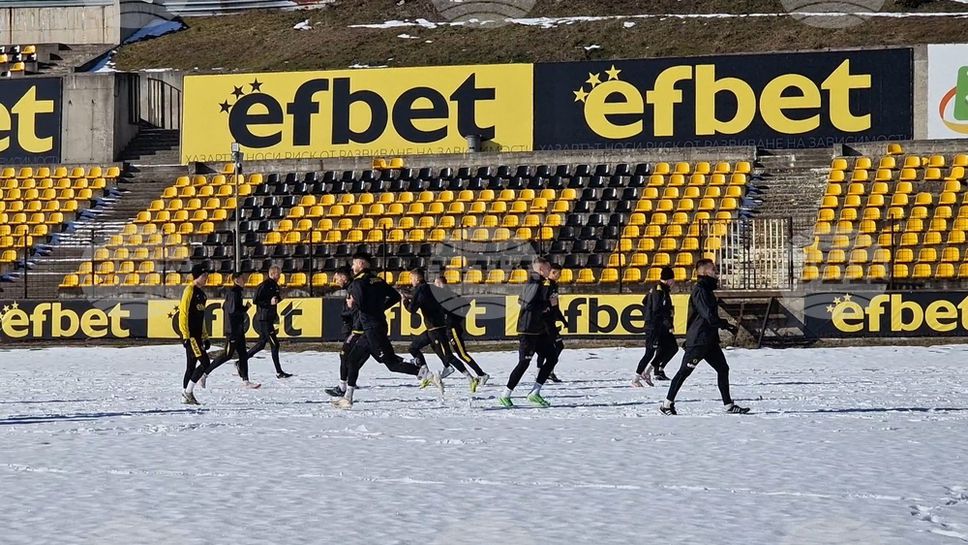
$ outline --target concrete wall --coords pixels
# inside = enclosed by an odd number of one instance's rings
[[[130,101],[128,89],[136,84],[136,75],[109,73],[96,74],[81,73],[63,76],[62,148],[62,160],[66,163],[89,163],[100,164],[112,162],[116,156],[137,132],[137,116],[129,116]]]
[[[108,0],[104,5],[61,7],[0,7],[0,43],[13,44],[62,43],[69,44],[117,44],[120,40],[120,16],[117,0]]]
[[[114,78],[115,88],[113,151],[113,158],[120,156],[125,147],[137,136],[139,128],[138,102],[139,92],[139,74],[125,73],[116,73]]]
[[[928,138],[928,124],[930,107],[928,93],[928,54],[926,45],[914,46],[914,95],[913,99],[914,121],[914,136],[915,140]]]

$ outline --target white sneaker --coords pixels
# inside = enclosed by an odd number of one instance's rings
[[[423,365],[418,369],[417,379],[422,382],[428,377],[430,373],[430,369],[427,365]]]
[[[242,383],[242,387],[248,389],[257,389],[261,388],[261,383],[254,383],[249,381],[245,381]]]
[[[490,378],[489,374],[484,374],[479,377],[478,376],[479,383],[478,388],[485,386]]]
[[[455,368],[452,366],[446,366],[442,371],[440,374],[440,378],[443,379],[447,378],[449,376],[455,372]]]
[[[345,397],[341,397],[335,399],[331,402],[334,407],[338,409],[345,410],[352,408],[353,402]]]
[[[199,381],[198,381],[197,385],[203,389],[207,388],[206,387],[206,383],[207,377],[208,376],[203,374]]]
[[[437,387],[441,396],[443,396],[445,389],[444,384],[441,378],[440,374],[435,372],[431,372],[429,379],[432,384]]]
[[[644,387],[644,385],[642,381],[642,376],[638,374],[635,374],[634,377],[631,382],[631,386],[635,388],[640,388]]]

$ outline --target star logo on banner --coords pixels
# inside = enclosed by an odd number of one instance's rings
[[[227,100],[220,103],[220,113],[226,112],[225,113],[229,112],[231,108],[231,105]]]
[[[588,83],[593,89],[602,83],[600,78],[600,74],[596,73],[596,74],[589,73],[589,79],[584,83]]]
[[[576,91],[573,91],[576,97],[575,102],[584,102],[587,98],[589,93],[584,90],[584,88],[582,88]]]
[[[235,96],[236,98],[237,99],[245,95],[245,93],[242,86],[233,86],[234,90],[231,94]]]
[[[259,82],[256,78],[252,83],[248,84],[251,86],[251,90],[252,92],[261,91],[262,82]]]
[[[613,64],[610,69],[604,72],[608,75],[608,81],[619,80],[619,75],[623,70],[617,69]]]

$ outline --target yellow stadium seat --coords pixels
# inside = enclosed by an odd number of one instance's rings
[[[516,269],[511,272],[509,283],[514,284],[523,284],[527,282],[528,278],[528,272],[522,269]]]
[[[823,281],[828,282],[834,281],[838,281],[842,279],[843,275],[842,271],[840,267],[835,265],[829,265],[824,267],[823,272]]]
[[[804,266],[803,271],[802,277],[804,282],[810,282],[818,280],[820,276],[818,267],[810,265],[808,266]]]
[[[580,284],[592,284],[596,282],[596,278],[593,269],[584,268],[579,270],[579,273],[575,283]]]
[[[959,248],[955,247],[946,247],[942,250],[941,261],[944,263],[960,262],[961,258]]]
[[[887,271],[885,266],[881,264],[877,264],[875,265],[871,265],[867,270],[867,278],[871,280],[883,280],[887,278]]]
[[[864,269],[859,265],[848,265],[845,270],[844,279],[848,281],[855,281],[863,279],[864,275]]]
[[[942,263],[937,266],[934,276],[941,279],[953,279],[955,276],[955,272],[954,265],[950,263]]]
[[[846,180],[845,172],[840,170],[835,170],[830,172],[828,179],[829,183],[838,183],[842,182]]]
[[[502,269],[494,269],[489,271],[485,283],[488,284],[504,284],[507,279],[505,271]]]

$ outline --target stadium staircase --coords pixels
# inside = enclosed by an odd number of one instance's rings
[[[130,142],[121,155],[121,160],[131,164],[136,167],[144,166],[175,165],[180,165],[180,158],[178,149],[180,140],[179,131],[175,129],[162,129],[146,123],[142,123],[137,136]],[[183,169],[179,174],[184,174]]]
[[[76,270],[81,263],[89,262],[97,248],[112,235],[118,232],[141,210],[162,191],[172,178],[184,172],[184,167],[129,167],[122,174],[114,188],[96,200],[90,208],[80,211],[63,232],[52,235],[49,243],[43,245],[43,253],[36,253],[30,260],[30,269],[26,279],[27,296],[34,298],[56,297],[58,287],[66,275]],[[21,297],[25,292],[23,275],[18,275],[13,282],[4,283],[2,286],[7,295]],[[91,291],[96,296],[96,289]]]

